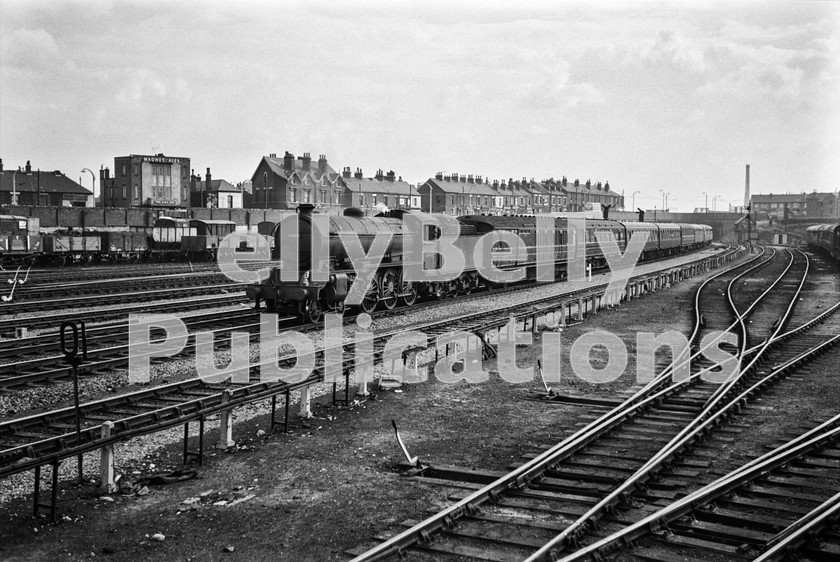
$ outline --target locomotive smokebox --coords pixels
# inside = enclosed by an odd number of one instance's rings
[[[315,209],[315,205],[307,203],[303,203],[298,206],[297,210],[299,215],[303,216],[306,215],[311,215]]]

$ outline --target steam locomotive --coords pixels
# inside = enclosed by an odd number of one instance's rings
[[[412,231],[403,211],[393,211],[366,218],[359,209],[346,209],[343,216],[329,215],[322,218],[330,231],[324,234],[329,255],[318,257],[329,261],[329,280],[317,282],[313,276],[312,233],[318,226],[311,209],[302,206],[297,217],[298,238],[297,242],[299,278],[295,281],[284,280],[280,267],[271,268],[269,276],[258,284],[248,286],[246,292],[257,310],[264,301],[266,311],[296,314],[305,322],[320,323],[325,312],[342,312],[351,286],[357,276],[340,236],[341,232],[356,234],[365,253],[369,252],[377,233],[389,235],[390,240],[375,275],[358,307],[369,314],[378,308],[391,310],[398,305],[411,306],[421,297],[447,298],[470,293],[481,288],[492,289],[501,284],[486,278],[481,267],[474,260],[476,243],[487,233],[514,233],[522,239],[526,250],[509,259],[493,260],[494,266],[500,269],[525,269],[525,280],[534,280],[537,272],[537,216],[462,216],[457,218],[459,233],[453,244],[465,257],[465,263],[457,277],[447,281],[418,281],[403,279],[406,266],[431,270],[441,267],[440,256],[433,253],[423,254],[422,264],[408,262],[414,257],[405,251],[404,236],[421,234]],[[567,218],[557,215],[550,218],[554,223],[554,242],[548,262],[553,263],[557,281],[567,277],[567,247],[580,248],[588,264],[595,268],[605,267],[607,260],[598,240],[600,231],[612,238],[621,252],[625,252],[628,241],[644,232],[649,233],[640,260],[680,254],[708,246],[712,239],[712,228],[706,225],[586,220],[582,240]],[[273,260],[281,260],[282,230],[279,223],[274,230]],[[437,227],[431,226],[422,234],[425,240],[433,240],[441,235]],[[512,250],[501,241],[492,250]]]

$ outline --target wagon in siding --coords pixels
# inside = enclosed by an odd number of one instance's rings
[[[220,242],[228,235],[234,232],[236,228],[236,222],[222,220],[211,220],[191,219],[188,227],[195,232],[181,237],[181,250],[190,260],[210,261],[215,259]]]
[[[41,252],[41,237],[38,232],[33,220],[26,217],[13,215],[0,215],[0,264],[7,265],[31,265]]]

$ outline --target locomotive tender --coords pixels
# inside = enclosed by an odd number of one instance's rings
[[[826,224],[811,226],[806,229],[806,240],[809,247],[820,250],[826,253],[840,264],[840,223],[836,224]]]
[[[486,278],[481,264],[474,263],[475,247],[486,233],[501,233],[493,246],[493,266],[498,270],[525,269],[525,280],[535,280],[537,271],[537,216],[461,216],[456,219],[459,232],[453,244],[465,258],[464,266],[454,278],[444,281],[421,281],[405,278],[404,272],[411,268],[434,270],[443,266],[440,254],[422,253],[422,264],[412,263],[416,254],[406,251],[404,236],[414,236],[411,226],[420,222],[405,219],[406,212],[387,212],[368,218],[357,209],[346,209],[344,216],[322,215],[316,220],[310,208],[301,205],[297,220],[297,280],[286,280],[280,267],[272,267],[266,279],[245,289],[257,309],[264,300],[266,311],[297,314],[306,322],[319,323],[326,312],[342,312],[356,273],[339,233],[354,233],[365,253],[369,252],[377,233],[389,235],[390,240],[378,268],[359,305],[360,310],[369,313],[380,307],[389,311],[399,304],[411,306],[421,297],[452,297],[482,288],[490,289],[503,284]],[[548,262],[554,264],[556,280],[567,279],[567,247],[579,248],[593,268],[604,267],[607,262],[598,240],[598,232],[604,232],[614,240],[623,254],[629,240],[645,231],[648,235],[640,260],[644,260],[678,254],[708,246],[712,238],[712,229],[708,225],[628,222],[609,220],[585,220],[584,240],[578,240],[576,231],[563,216],[551,215],[547,218],[554,223],[554,238]],[[313,274],[312,233],[319,219],[328,225],[329,233],[323,233],[329,267],[328,280],[316,280]],[[515,233],[524,243],[524,252],[516,253],[503,239],[504,233]],[[283,232],[279,223],[275,226],[273,260],[282,259],[281,253]],[[439,227],[424,224],[423,240],[434,241],[441,236]]]

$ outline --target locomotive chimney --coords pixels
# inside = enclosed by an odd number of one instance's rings
[[[744,207],[750,206],[750,165],[748,164],[746,165],[745,180],[745,190],[744,203]]]
[[[302,216],[307,215],[311,215],[315,207],[316,206],[310,203],[301,203],[297,208],[298,214]]]

